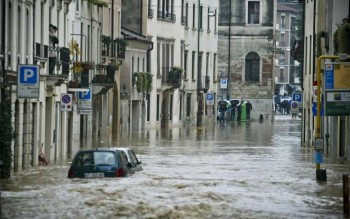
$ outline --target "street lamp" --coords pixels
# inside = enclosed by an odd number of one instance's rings
[[[202,84],[201,71],[200,52],[200,36],[201,28],[200,24],[202,24],[202,20],[203,10],[201,10],[201,2],[202,1],[198,0],[198,15],[197,41],[197,89],[198,108],[197,115],[197,127],[202,127],[203,121],[202,122],[203,116],[203,105],[204,107],[203,98],[203,93]],[[216,15],[214,11],[209,11],[208,16],[211,17]]]

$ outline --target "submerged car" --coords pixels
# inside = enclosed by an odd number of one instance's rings
[[[141,165],[142,164],[141,160],[138,159],[134,151],[130,148],[125,147],[121,147],[119,148],[114,148],[121,151],[122,151],[126,154],[128,161],[131,165],[131,169],[136,172],[138,171],[142,171],[143,169]]]
[[[72,161],[72,163],[68,172],[68,178],[89,178],[112,177],[124,177],[128,176],[133,173],[132,166],[128,161],[126,154],[119,150],[102,148],[95,149],[81,150],[77,152]]]

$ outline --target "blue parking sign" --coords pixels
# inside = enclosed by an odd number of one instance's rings
[[[39,94],[40,88],[39,90],[40,85],[39,80],[39,66],[33,65],[19,65],[18,68],[18,79],[17,94],[18,98],[39,98]]]
[[[293,101],[302,102],[302,94],[298,93],[297,94],[293,94],[292,97],[292,99]]]
[[[83,100],[87,100],[91,99],[91,92],[90,87],[89,89],[85,91],[79,92],[79,97],[78,95],[79,99]]]

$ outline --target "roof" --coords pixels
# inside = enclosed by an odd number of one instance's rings
[[[146,36],[138,34],[139,33],[133,32],[134,31],[128,29],[124,27],[122,27],[121,30],[121,34],[125,36],[123,37],[127,40],[137,40],[146,42],[151,43],[152,43],[152,41],[148,39],[147,38]]]
[[[300,4],[293,3],[289,3],[279,2],[277,4],[277,12],[287,12],[296,13],[300,13],[302,12],[302,8]]]

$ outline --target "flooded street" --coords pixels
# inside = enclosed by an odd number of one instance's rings
[[[234,123],[219,124],[200,131],[194,128],[172,129],[164,131],[158,130],[150,130],[144,133],[136,134],[122,140],[120,145],[132,147],[142,161],[144,170],[126,178],[80,179],[67,179],[68,164],[36,168],[14,176],[10,179],[0,181],[2,189],[1,198],[2,218],[153,218],[318,218],[343,218],[342,199],[342,174],[349,172],[349,165],[333,164],[322,164],[327,170],[328,181],[324,183],[317,183],[312,151],[300,148],[300,119],[292,119],[288,116],[278,116],[272,124],[268,122]]]

